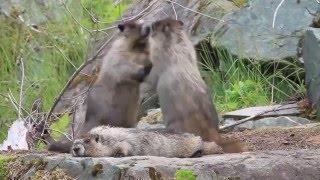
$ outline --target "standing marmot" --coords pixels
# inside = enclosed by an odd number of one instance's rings
[[[106,126],[101,126],[93,129],[82,139],[75,140],[72,149],[72,154],[75,156],[86,156],[93,157],[110,156],[114,157],[133,156],[152,156],[175,157],[192,157],[200,155],[222,153],[222,148],[213,142],[203,142],[201,137],[190,134],[171,134],[167,133],[163,134],[156,131],[125,128],[114,128]]]
[[[139,95],[139,85],[149,73],[151,69],[151,63],[149,59],[148,47],[148,43],[147,39],[149,32],[147,28],[143,28],[142,24],[139,24],[135,22],[126,22],[126,23],[118,25],[120,32],[119,38],[115,40],[110,49],[104,58],[101,70],[98,77],[91,90],[89,91],[87,101],[87,108],[85,120],[79,132],[77,132],[78,137],[86,133],[95,127],[102,125],[107,125],[119,127],[134,127],[137,121],[137,115]],[[49,151],[70,152],[71,142],[61,142],[51,143],[48,148]]]
[[[151,26],[151,34],[149,38],[150,48],[150,58],[154,69],[159,73],[157,77],[157,91],[159,95],[160,104],[166,125],[169,130],[180,132],[187,132],[199,135],[206,141],[214,141],[220,144],[220,136],[217,131],[218,127],[218,116],[209,94],[208,89],[200,74],[197,64],[196,54],[192,44],[182,29],[183,22],[171,19],[165,19],[153,23]]]

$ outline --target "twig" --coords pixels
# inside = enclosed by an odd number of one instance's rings
[[[236,123],[230,124],[232,125],[227,125],[223,126],[218,130],[222,131],[228,129],[237,125],[242,124],[248,121],[255,120],[253,119],[264,114],[271,112],[275,112],[281,110],[287,109],[291,109],[293,107],[287,108],[280,108],[282,107],[286,105],[288,105],[286,104],[284,105],[282,105],[278,107],[273,108],[269,110],[263,111],[254,115],[251,116],[235,122]]]
[[[274,30],[275,26],[275,22],[278,11],[281,6],[285,0],[281,0],[281,1],[277,7],[275,11],[273,16],[272,27]]]
[[[175,19],[178,20],[177,12],[176,12],[174,4],[171,2],[170,3],[171,5],[175,15]]]
[[[20,83],[21,81],[20,88],[19,102],[19,106],[18,115],[19,119],[23,118],[21,117],[22,113],[21,111],[23,98],[23,90],[25,75],[24,66],[23,59],[21,57],[18,59],[21,70],[21,78]]]
[[[82,28],[88,32],[91,33],[91,31],[80,23],[74,16],[70,10],[65,2],[65,0],[60,1],[62,2],[62,4],[66,10],[70,15],[75,22]]]
[[[74,69],[78,69],[77,68],[72,62],[64,53],[59,47],[54,44],[53,46],[57,49],[58,49],[58,50],[65,60],[69,62],[74,68]]]
[[[76,138],[75,137],[74,128],[75,123],[76,109],[77,109],[75,105],[73,109],[74,109],[74,110],[73,114],[71,127],[72,133],[72,139]]]
[[[72,141],[72,140],[69,136],[69,135],[58,130],[54,129],[48,128],[48,130],[54,131],[59,133],[65,136],[68,140]]]
[[[171,0],[167,0],[165,1],[173,3],[181,7],[190,11],[194,13],[199,14],[206,17],[219,21],[224,22],[224,20],[216,18],[206,14],[202,13],[198,11],[196,11],[190,8],[184,6],[178,3]]]

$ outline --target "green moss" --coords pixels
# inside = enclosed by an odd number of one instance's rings
[[[196,180],[196,177],[193,172],[194,171],[188,170],[180,169],[182,170],[177,170],[175,174],[175,179],[178,180]]]
[[[8,170],[7,168],[7,164],[14,159],[14,157],[10,155],[0,155],[0,179],[5,179],[7,178]]]

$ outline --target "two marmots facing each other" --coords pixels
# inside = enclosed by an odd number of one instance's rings
[[[113,157],[136,156],[151,156],[174,157],[186,158],[189,157],[197,157],[203,155],[222,153],[222,149],[214,142],[204,142],[201,137],[186,133],[182,134],[175,134],[160,132],[155,131],[157,130],[143,130],[128,128],[115,128],[107,126],[101,126],[92,129],[84,138],[75,140],[73,144],[71,152],[73,156],[100,157]]]

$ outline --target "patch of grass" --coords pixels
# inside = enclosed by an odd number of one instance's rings
[[[200,49],[201,53],[200,54],[202,61],[202,74],[210,89],[212,91],[213,101],[220,112],[225,112],[241,108],[260,105],[267,105],[273,103],[280,103],[297,94],[305,94],[306,91],[303,78],[304,74],[304,69],[292,61],[262,62],[258,62],[233,56],[228,52],[222,48],[218,48],[213,51],[207,44],[203,43]],[[220,64],[216,65],[217,59]]]
[[[71,14],[62,6],[53,7],[59,9],[59,20],[48,21],[38,26],[39,32],[35,31],[21,23],[16,16],[8,17],[0,14],[0,113],[0,143],[7,137],[7,129],[13,121],[17,119],[17,112],[7,95],[12,94],[16,102],[19,102],[19,96],[21,81],[21,67],[16,61],[21,58],[23,62],[25,71],[23,108],[28,111],[35,100],[39,98],[42,98],[42,111],[48,111],[52,105],[56,96],[70,76],[85,59],[88,47],[90,47],[92,35],[97,35],[88,32],[83,27],[90,30],[99,29],[110,26],[110,22],[116,20],[124,9],[126,9],[128,1],[121,1],[118,5],[114,5],[113,1],[103,0],[95,0],[97,1],[85,0],[78,1],[74,0],[67,1],[67,6]],[[51,9],[42,9],[39,13],[46,13]],[[93,17],[99,21],[93,21]],[[106,34],[99,32],[103,35]],[[24,115],[28,114],[23,112]]]
[[[62,131],[60,132],[66,132],[68,128],[68,126],[70,122],[71,121],[69,115],[67,114],[65,114],[56,121],[51,124],[50,129]],[[53,138],[57,140],[58,139],[62,136],[62,134],[56,131],[53,131],[50,133]]]
[[[7,164],[15,158],[9,155],[0,155],[0,179],[6,179],[7,177],[8,171]]]
[[[179,170],[177,170],[175,174],[175,179],[178,180],[196,180],[196,177],[193,172],[194,171],[181,169]]]

